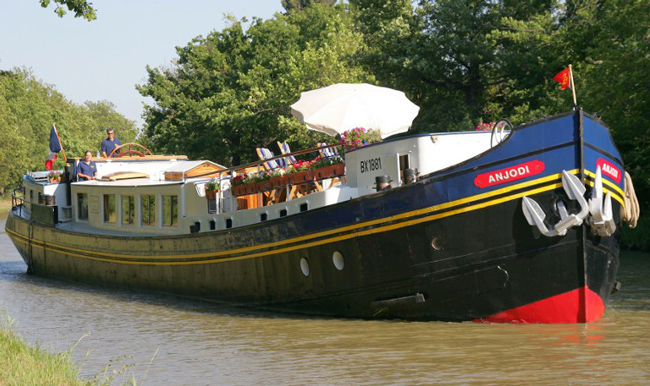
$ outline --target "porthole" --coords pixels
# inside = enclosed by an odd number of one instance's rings
[[[309,263],[307,259],[305,258],[301,258],[300,263],[300,267],[302,272],[305,277],[309,276],[310,270]]]
[[[344,269],[345,263],[344,258],[341,252],[337,251],[335,251],[332,256],[332,259],[333,263],[337,270],[341,271]]]
[[[438,251],[442,249],[442,243],[440,239],[438,237],[434,237],[431,242],[431,246],[434,250]]]

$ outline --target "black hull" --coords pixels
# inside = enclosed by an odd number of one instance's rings
[[[603,238],[593,237],[586,227],[574,228],[563,238],[548,239],[525,224],[519,199],[505,203],[373,235],[358,237],[259,258],[208,265],[171,266],[165,265],[129,265],[86,259],[52,249],[31,246],[13,237],[18,248],[34,274],[78,281],[92,284],[101,283],[123,288],[140,289],[190,296],[207,300],[285,312],[338,317],[458,321],[477,320],[502,321],[489,319],[494,315],[575,291],[587,287],[606,302],[614,285],[618,263],[618,245],[614,237]],[[569,298],[562,314],[517,316],[515,322],[586,322],[601,316],[589,316],[582,298]],[[69,233],[32,223],[31,232],[59,242],[89,236]],[[7,230],[31,227],[27,221],[9,216]],[[345,258],[345,268],[340,272],[332,262],[332,253],[340,251]],[[310,268],[309,277],[301,273],[299,260],[306,257]],[[541,201],[554,195],[550,192],[536,197]],[[201,244],[203,236],[194,241]],[[89,240],[76,240],[84,244]]]

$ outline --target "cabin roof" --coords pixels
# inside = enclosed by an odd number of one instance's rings
[[[193,169],[197,167],[205,165],[206,166],[213,166],[216,170],[226,168],[209,160],[198,160],[196,161],[175,162],[163,171],[167,172],[178,173],[183,173]]]
[[[122,187],[127,186],[131,187],[144,186],[169,185],[173,185],[182,184],[182,181],[155,180],[144,178],[137,178],[133,179],[126,179],[113,181],[97,180],[74,182],[73,185],[78,185],[100,187]]]

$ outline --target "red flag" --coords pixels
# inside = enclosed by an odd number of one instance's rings
[[[567,67],[553,77],[554,80],[560,83],[561,87],[561,90],[565,90],[566,88],[570,88],[570,69],[571,68]]]
[[[51,129],[49,143],[49,147],[50,151],[48,156],[46,159],[45,166],[47,170],[52,170],[53,164],[57,158],[57,154],[62,148],[60,141],[56,132],[54,124]]]

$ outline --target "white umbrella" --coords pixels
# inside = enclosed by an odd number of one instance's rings
[[[301,93],[300,99],[291,106],[291,112],[295,116],[310,129],[322,132],[332,136],[336,135],[357,127],[379,130],[382,138],[398,133],[407,131],[411,126],[413,119],[418,115],[419,107],[411,102],[403,92],[388,88],[375,86],[367,84],[347,84],[343,83]]]

